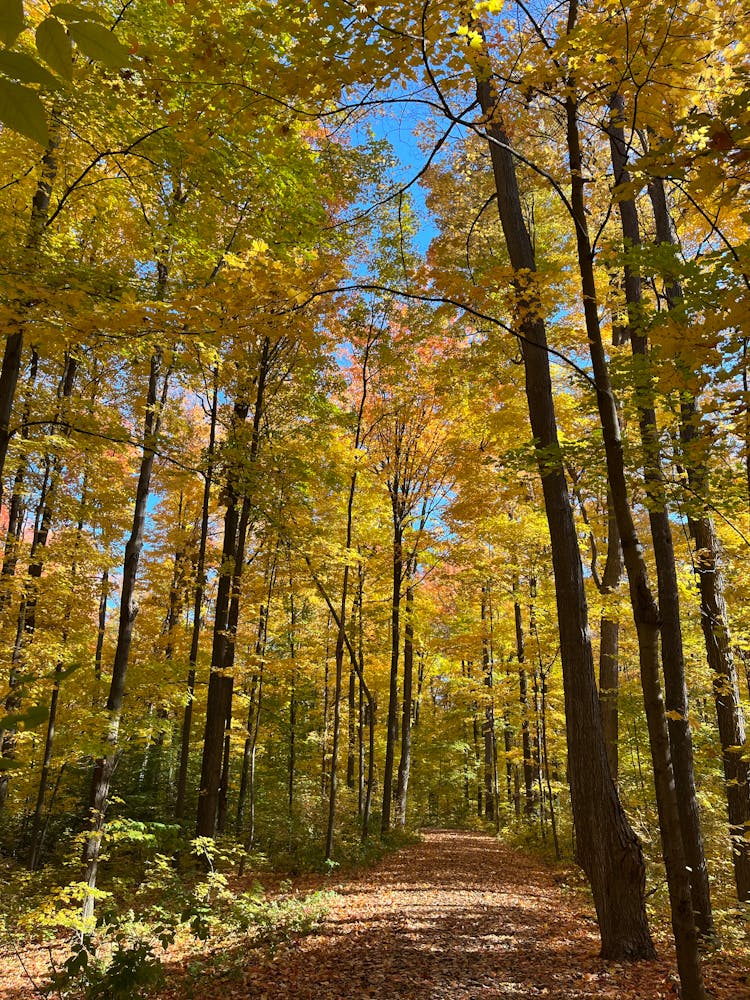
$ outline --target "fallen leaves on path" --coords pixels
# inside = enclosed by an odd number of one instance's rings
[[[555,1000],[672,1000],[679,995],[670,958],[625,965],[603,962],[598,956],[599,941],[593,911],[580,892],[565,889],[557,872],[483,834],[452,831],[430,831],[421,842],[391,855],[370,871],[330,887],[339,893],[318,932],[283,944],[274,950],[237,948],[228,963],[225,951],[215,970],[206,965],[198,977],[174,966],[160,1000],[434,1000],[514,1000],[520,998]],[[750,1000],[750,969],[727,967],[718,956],[707,968],[707,980],[717,1000]]]

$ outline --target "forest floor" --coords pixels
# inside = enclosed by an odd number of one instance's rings
[[[213,977],[209,969],[197,980],[174,968],[160,1000],[412,1000],[510,1000],[543,997],[547,1000],[657,1000],[677,997],[673,962],[663,942],[659,942],[660,960],[626,965],[603,962],[598,956],[599,942],[592,904],[580,889],[566,887],[566,873],[482,834],[456,831],[425,831],[422,842],[393,853],[368,871],[328,887],[336,892],[329,912],[314,933],[276,946],[246,953],[246,962],[231,965],[233,974]],[[750,1000],[750,964],[718,952],[707,962],[706,980],[716,1000]],[[315,887],[307,879],[304,890]]]
[[[658,943],[659,961],[624,964],[603,962],[598,956],[598,937],[592,904],[571,872],[509,847],[484,834],[454,831],[427,831],[420,842],[389,855],[372,868],[344,877],[308,876],[294,881],[291,893],[300,898],[317,889],[331,890],[325,915],[311,933],[252,948],[240,934],[216,941],[171,946],[164,958],[167,983],[157,992],[158,1000],[502,1000],[543,997],[547,1000],[670,1000],[679,996],[666,930]],[[718,951],[706,958],[706,982],[715,1000],[750,1000],[750,957]],[[0,958],[0,1000],[33,997],[35,992],[11,954]],[[25,961],[38,973],[32,952]]]

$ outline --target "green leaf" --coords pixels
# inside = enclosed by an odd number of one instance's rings
[[[49,139],[46,115],[42,104],[37,94],[31,89],[0,78],[0,121],[7,127],[33,140],[43,147],[47,146]]]
[[[57,78],[30,56],[24,53],[0,50],[0,72],[12,79],[25,83],[36,83],[52,89],[59,88],[60,83]]]
[[[26,712],[7,715],[0,719],[0,729],[5,730],[22,729],[26,730],[38,728],[43,723],[47,721],[49,714],[49,709],[47,705],[38,705],[30,707]]]
[[[7,45],[12,45],[15,40],[24,28],[24,17],[23,4],[22,0],[0,0],[0,39]]]
[[[90,21],[70,22],[69,29],[71,35],[83,53],[92,59],[99,62],[112,69],[116,69],[122,66],[128,59],[130,53],[128,47],[122,44],[111,31],[102,25]]]
[[[100,13],[94,9],[85,7],[70,3],[58,3],[51,7],[51,14],[58,18],[67,22],[74,21],[102,21],[104,20]]]
[[[38,27],[36,33],[36,41],[38,50],[43,59],[61,76],[68,80],[72,80],[72,44],[62,24],[54,18],[46,18]]]

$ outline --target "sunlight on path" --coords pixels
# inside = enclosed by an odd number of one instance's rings
[[[425,834],[423,843],[401,850],[364,875],[335,887],[341,896],[317,934],[283,945],[273,956],[250,953],[243,983],[203,983],[195,997],[258,1000],[487,1000],[546,997],[552,1000],[581,1000],[594,997],[609,1000],[652,1000],[674,996],[663,963],[644,963],[628,967],[608,965],[597,958],[598,940],[592,914],[580,895],[564,891],[554,873],[484,835],[453,831],[432,831]]]

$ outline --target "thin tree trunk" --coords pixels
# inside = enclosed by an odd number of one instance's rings
[[[548,799],[551,825],[556,858],[559,862],[561,857],[554,800],[552,788],[547,733],[547,681],[548,671],[541,670],[541,729],[542,755],[546,787]]]
[[[530,741],[529,724],[528,690],[527,677],[525,666],[525,651],[522,616],[520,605],[517,600],[514,604],[514,612],[519,684],[519,699],[521,715],[521,724],[523,759],[524,791],[524,814],[528,817],[533,816],[533,790],[534,772]]]
[[[414,641],[414,624],[413,620],[414,586],[411,577],[413,566],[406,571],[409,577],[406,587],[406,600],[404,634],[403,700],[402,707],[401,742],[401,753],[398,771],[397,786],[397,804],[396,809],[397,825],[403,829],[406,824],[408,790],[411,764],[413,675]]]
[[[96,885],[99,855],[111,780],[118,757],[119,730],[134,624],[138,608],[135,599],[135,589],[139,562],[144,540],[146,515],[157,439],[161,420],[161,409],[166,398],[168,373],[164,377],[160,406],[158,387],[162,364],[162,353],[159,349],[151,357],[146,408],[144,422],[142,452],[131,533],[125,548],[117,641],[114,657],[112,675],[106,710],[108,714],[103,753],[96,762],[92,778],[89,805],[89,833],[83,847],[84,880],[91,891]],[[84,899],[83,913],[85,920],[93,917],[94,897],[90,891]]]
[[[323,724],[322,750],[321,757],[321,795],[325,798],[328,788],[328,774],[327,770],[328,756],[329,714],[329,669],[330,647],[330,633],[331,617],[329,613],[327,620],[324,668]]]
[[[625,298],[628,310],[628,332],[636,370],[637,400],[649,521],[656,565],[658,602],[661,615],[661,647],[667,721],[677,795],[677,803],[685,855],[690,877],[692,903],[697,930],[703,936],[713,936],[713,922],[707,869],[696,792],[680,614],[678,583],[668,505],[664,492],[661,454],[653,393],[650,387],[648,338],[642,328],[642,299],[641,278],[636,268],[626,264],[624,275]],[[611,156],[616,184],[629,183],[630,177],[627,167],[627,148],[622,121],[624,103],[617,94],[610,103],[614,117],[609,128]],[[624,243],[627,247],[640,248],[640,229],[636,203],[631,197],[617,200]]]
[[[387,719],[386,752],[383,775],[383,793],[381,823],[381,835],[387,834],[391,828],[391,811],[393,792],[393,777],[395,750],[398,733],[398,672],[400,648],[400,614],[401,584],[403,571],[402,538],[400,524],[394,523],[392,550],[391,638],[391,657],[389,681],[389,695]]]
[[[11,415],[21,366],[24,347],[24,336],[23,319],[16,322],[17,329],[7,336],[0,373],[0,502],[2,498],[2,487],[6,457],[11,436]],[[42,168],[33,199],[26,248],[32,255],[39,252],[48,218],[53,185],[57,175],[57,150],[59,143],[58,127],[54,125],[42,161]]]
[[[258,727],[263,688],[263,670],[268,629],[268,619],[276,576],[276,563],[278,548],[267,566],[265,603],[260,605],[255,647],[255,657],[258,665],[252,676],[246,729],[247,733],[244,747],[237,807],[236,830],[237,837],[241,837],[244,815],[244,808],[250,781],[251,765],[253,761],[257,742]]]
[[[24,484],[28,470],[28,457],[24,451],[19,458],[8,513],[8,521],[0,580],[0,614],[9,605],[12,595],[11,580],[15,573],[18,559],[19,544],[23,533],[23,526],[26,513],[26,504]],[[39,355],[33,347],[29,369],[27,393],[21,424],[21,436],[25,442],[29,437],[28,423],[30,412],[30,403],[38,370]]]
[[[218,372],[214,368],[214,384],[211,408],[209,436],[201,513],[200,537],[197,560],[195,569],[196,577],[193,605],[193,614],[187,685],[187,698],[183,716],[175,809],[175,816],[181,819],[184,815],[190,752],[190,743],[196,673],[202,623],[202,615],[206,582],[206,574],[205,569],[210,507],[210,496],[212,484],[218,408]]]
[[[17,711],[22,703],[18,686],[29,647],[33,641],[36,625],[39,584],[44,568],[44,555],[53,521],[59,483],[63,469],[63,455],[59,452],[53,456],[48,454],[45,460],[45,471],[38,503],[25,587],[19,609],[15,643],[11,659],[10,690],[5,702],[5,712]],[[64,366],[57,392],[58,402],[55,423],[65,416],[66,406],[72,394],[77,368],[76,358],[68,352],[65,356]],[[2,734],[2,758],[15,757],[16,735],[11,729]],[[4,805],[8,792],[9,776],[6,770],[0,777],[0,808]],[[69,437],[71,431],[67,430],[64,437]]]
[[[250,508],[249,497],[240,504],[235,482],[229,482],[226,487],[227,507],[225,515],[222,560],[217,592],[211,662],[196,827],[197,836],[214,837],[220,816],[226,816],[229,729],[231,721],[236,626],[239,614],[240,588],[244,559],[244,543]],[[265,409],[264,403],[271,347],[266,337],[263,342],[258,372],[251,441],[247,463],[252,467],[256,461],[260,443],[260,428]],[[249,407],[244,403],[235,405],[235,428],[240,427],[246,419]]]
[[[356,729],[356,673],[352,665],[349,674],[348,697],[348,710],[347,721],[348,725],[347,768],[347,787],[351,789],[355,787]]]
[[[59,698],[63,669],[63,659],[58,656],[51,696],[42,762],[36,801],[32,822],[28,866],[32,872],[38,868],[41,855],[41,839],[40,835],[43,819],[43,808],[48,785],[52,759]],[[77,558],[84,527],[84,513],[87,489],[87,479],[85,473],[81,492],[79,516],[71,566],[71,595],[66,607],[64,625],[61,638],[63,649],[67,643],[69,623],[73,608],[74,589],[78,573]]]
[[[100,585],[100,596],[98,609],[97,632],[97,638],[94,661],[95,693],[93,699],[94,706],[98,703],[99,687],[102,675],[102,665],[103,649],[106,630],[107,608],[107,603],[109,595],[109,570],[105,568],[102,573]]]
[[[497,806],[496,802],[494,773],[495,745],[493,673],[489,649],[489,638],[486,632],[487,608],[487,585],[483,585],[481,603],[483,680],[486,691],[485,717],[483,725],[484,753],[484,813],[486,819],[495,821]]]
[[[359,610],[358,631],[358,641],[356,657],[358,678],[360,687],[360,693],[366,700],[365,708],[368,731],[368,760],[366,786],[366,791],[362,813],[362,842],[367,841],[369,834],[369,824],[374,786],[375,744],[375,701],[364,681],[364,639],[363,606],[364,574],[360,563],[358,567],[358,592],[357,597]]]
[[[617,785],[619,772],[619,716],[618,711],[619,689],[619,622],[603,612],[600,621],[599,696],[604,735],[612,779]],[[607,556],[601,582],[601,591],[604,596],[614,593],[620,585],[624,568],[616,518],[611,500],[608,494],[607,516],[608,520]]]
[[[679,974],[685,1000],[704,1000],[705,996],[691,896],[691,889],[682,836],[665,710],[661,689],[659,648],[660,628],[659,610],[650,587],[642,545],[638,537],[629,501],[618,415],[600,331],[592,248],[588,233],[577,104],[571,93],[573,85],[571,80],[565,105],[571,188],[571,206],[575,228],[586,331],[594,376],[610,486],[629,584],[632,609],[638,638],[640,671],[651,750],[664,861],[666,869]],[[577,14],[577,0],[571,0],[569,7],[568,32],[574,30]]]
[[[290,609],[289,638],[291,669],[290,700],[289,709],[289,741],[288,764],[287,797],[287,806],[289,830],[290,849],[291,851],[294,814],[295,782],[296,772],[296,737],[297,709],[296,686],[297,671],[296,658],[296,617],[295,598],[292,579],[290,574]],[[340,714],[340,699],[341,693],[339,684],[338,699],[338,706]]]
[[[747,838],[750,827],[750,762],[748,758],[744,720],[728,623],[720,546],[713,522],[704,505],[708,483],[706,471],[696,459],[695,446],[700,440],[700,416],[695,398],[684,399],[681,412],[683,452],[683,461],[688,477],[688,484],[695,499],[691,500],[688,527],[696,553],[696,567],[699,579],[701,623],[709,666],[713,674],[713,687],[722,753],[737,897],[745,902],[750,898],[750,843]],[[657,178],[648,185],[655,218],[657,239],[660,243],[673,245],[675,241],[670,221],[663,182]],[[675,308],[682,299],[682,289],[677,281],[672,280],[666,289],[669,308]]]

